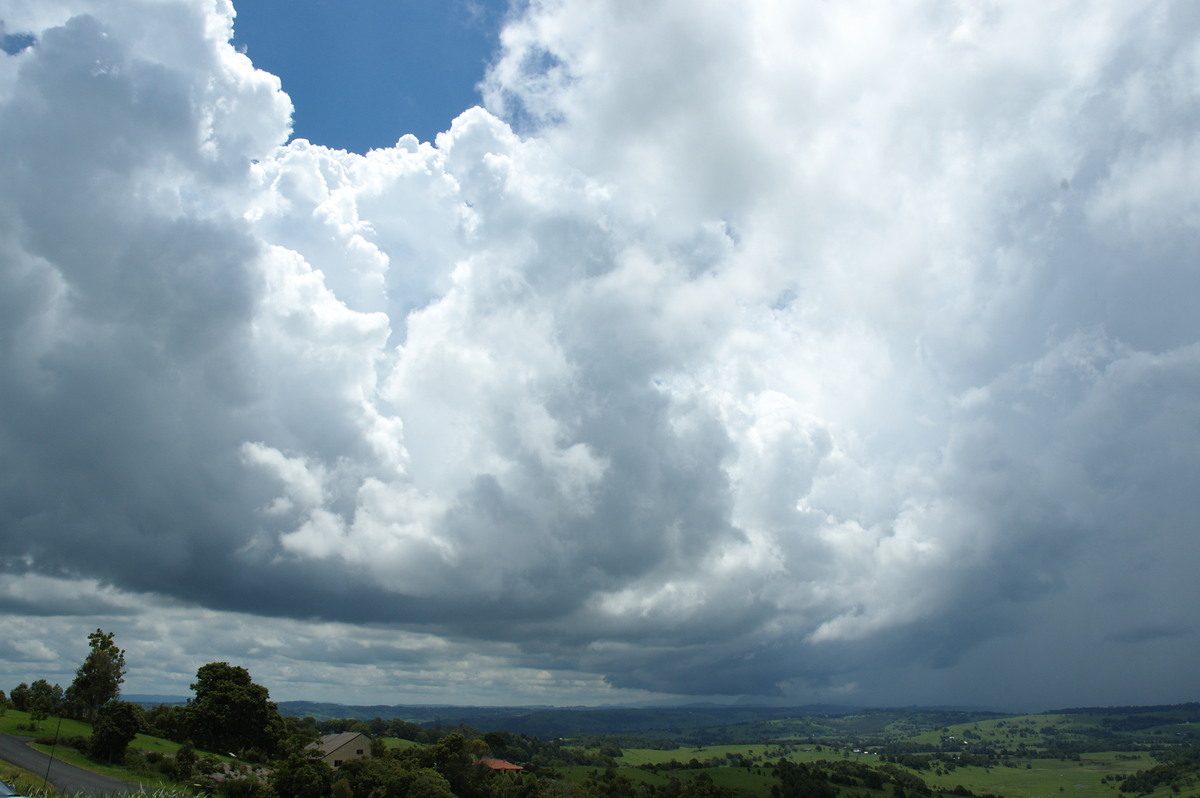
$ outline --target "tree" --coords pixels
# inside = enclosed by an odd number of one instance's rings
[[[354,795],[373,796],[380,798],[454,798],[454,794],[445,778],[435,770],[418,767],[406,767],[405,763],[393,757],[353,759],[344,763],[338,770],[338,777],[350,786]]]
[[[324,798],[329,792],[333,777],[333,770],[329,765],[320,760],[293,754],[286,759],[276,763],[270,778],[270,783],[277,795],[292,798]]]
[[[98,710],[93,728],[89,750],[94,758],[115,762],[123,760],[128,745],[144,727],[144,716],[141,707],[133,703],[122,701],[108,701]]]
[[[302,753],[308,745],[319,741],[321,736],[317,728],[315,719],[311,717],[302,718],[286,717],[284,721],[284,738],[282,742],[283,748],[289,753]]]
[[[185,740],[177,751],[174,758],[176,769],[176,775],[178,779],[186,779],[191,777],[195,770],[197,760],[197,756],[194,748],[190,740]]]
[[[27,711],[31,695],[30,686],[26,683],[22,682],[17,687],[13,688],[10,694],[9,699],[14,709],[21,711]]]
[[[187,741],[189,732],[187,725],[189,720],[187,707],[161,704],[150,709],[146,715],[147,728],[153,735],[165,738],[180,743]]]
[[[196,695],[187,708],[187,726],[190,737],[198,748],[209,751],[236,752],[256,748],[269,756],[276,754],[285,735],[285,726],[275,704],[270,701],[267,688],[254,683],[246,669],[223,662],[205,664],[198,670],[196,682],[191,685]]]
[[[370,748],[371,756],[376,758],[386,756],[388,752],[388,748],[386,743],[380,736],[371,738]]]
[[[30,685],[27,706],[35,730],[38,723],[51,715],[61,714],[65,702],[62,686],[56,684],[52,686],[44,679],[38,679]]]
[[[115,644],[113,634],[99,629],[88,636],[90,651],[77,671],[75,679],[66,692],[68,700],[78,708],[80,716],[87,721],[93,721],[102,706],[118,697],[125,670],[125,652]]]
[[[438,742],[423,749],[410,749],[404,753],[414,758],[420,767],[432,769],[443,776],[448,783],[453,794],[462,798],[472,798],[480,793],[483,772],[483,768],[474,764],[479,757],[472,753],[472,746],[460,732],[453,732],[441,738]]]

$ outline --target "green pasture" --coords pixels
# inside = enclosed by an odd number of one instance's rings
[[[1163,723],[1131,732],[1117,728],[1114,732],[1106,727],[1106,714],[1098,711],[1089,713],[1044,714],[1002,717],[950,725],[941,729],[925,731],[907,738],[913,742],[936,746],[948,737],[954,737],[956,741],[1014,749],[1021,745],[1031,749],[1043,748],[1056,742],[1063,742],[1098,739],[1099,735],[1105,735],[1115,741],[1135,739],[1139,742],[1184,743],[1200,738],[1200,728],[1189,722],[1181,711],[1165,711],[1155,716]]]
[[[735,789],[741,792],[758,796],[770,796],[771,787],[778,783],[773,777],[769,768],[752,767],[748,769],[744,767],[724,767],[720,768],[705,769],[698,771],[685,771],[685,773],[707,773],[717,786]]]
[[[1101,783],[1102,777],[1121,774],[1128,775],[1156,764],[1149,755],[1117,752],[1082,754],[1079,761],[1029,758],[1013,759],[1014,767],[958,767],[939,775],[935,769],[912,771],[936,790],[951,790],[960,785],[977,794],[1003,795],[1007,798],[1122,798],[1115,782]],[[641,780],[660,783],[673,774],[682,780],[698,773],[708,773],[718,785],[732,787],[751,794],[767,794],[773,781],[766,762],[778,760],[780,746],[755,744],[682,747],[670,750],[626,749],[618,761],[623,766],[617,771],[636,779],[635,773],[655,774],[640,770],[639,765],[667,763],[674,760],[685,764],[693,759],[704,762],[731,754],[740,755],[755,761],[750,768],[730,766],[659,771],[660,782],[644,776]],[[818,752],[812,744],[792,747],[785,757],[794,763],[843,759],[841,750],[826,745]],[[879,763],[879,758],[867,753],[849,754],[849,759],[873,765]],[[571,774],[572,781],[583,777],[595,768],[576,768],[583,775]],[[1151,798],[1169,798],[1171,792],[1165,788]],[[988,730],[980,728],[980,736]]]
[[[953,737],[956,741],[1014,748],[1022,743],[1031,748],[1039,748],[1045,745],[1049,736],[1069,740],[1072,729],[1095,729],[1099,724],[1098,720],[1084,716],[1052,715],[1034,715],[1030,716],[1011,716],[950,725],[938,730],[928,730],[909,737],[910,741],[935,747],[948,738]]]
[[[616,775],[626,777],[634,783],[661,786],[668,784],[673,777],[684,784],[702,774],[709,776],[715,785],[734,789],[751,796],[769,796],[771,787],[778,782],[771,776],[770,768],[753,767],[749,769],[742,767],[729,767],[668,770],[654,772],[635,767],[624,766],[615,769]],[[601,777],[602,770],[589,766],[568,766],[554,769],[565,779],[577,784],[590,777]]]
[[[56,716],[37,722],[35,730],[29,713],[8,708],[0,718],[0,732],[12,735],[36,738],[46,737],[51,739],[57,733],[59,738],[78,736],[91,736],[91,725],[76,720],[64,719],[60,722]]]
[[[1115,774],[1130,774],[1155,764],[1148,756],[1139,755],[1137,760],[1117,759],[1117,752],[1082,754],[1079,761],[1065,761],[1054,759],[1028,759],[1014,760],[1016,767],[959,767],[941,776],[931,770],[917,772],[930,786],[949,790],[960,785],[977,794],[991,793],[1009,798],[1120,798],[1117,782],[1101,783],[1102,777]]]
[[[41,739],[52,739],[56,737],[61,741],[73,737],[90,737],[92,730],[91,725],[81,721],[70,719],[59,720],[56,716],[38,722],[36,730],[31,728],[34,724],[27,712],[9,709],[0,718],[0,732],[12,735]],[[155,751],[172,755],[178,751],[180,744],[144,734],[138,734],[130,744],[130,748],[146,751]],[[50,746],[37,746],[48,753]],[[64,748],[60,745],[56,751],[56,755]]]
[[[756,760],[756,764],[786,758],[794,762],[807,762],[840,758],[840,749],[820,745],[821,751],[817,751],[814,744],[782,744],[713,745],[693,747],[681,747],[667,750],[627,748],[616,761],[622,765],[635,767],[648,764],[666,764],[673,760],[686,763],[693,759],[703,762],[716,758],[726,758],[728,754],[740,755],[752,760]]]

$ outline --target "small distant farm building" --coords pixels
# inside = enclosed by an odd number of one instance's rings
[[[323,736],[319,742],[312,743],[306,748],[321,752],[321,759],[335,769],[347,761],[370,755],[370,740],[364,734],[353,732],[342,733]]]
[[[476,764],[482,765],[494,771],[523,771],[523,767],[506,761],[501,759],[489,758],[477,760]]]

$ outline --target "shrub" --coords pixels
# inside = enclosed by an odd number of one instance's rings
[[[225,781],[220,788],[220,794],[226,798],[274,798],[276,794],[270,786],[252,778],[239,778]]]

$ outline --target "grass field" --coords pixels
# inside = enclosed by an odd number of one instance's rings
[[[1121,795],[1115,782],[1101,783],[1102,777],[1113,774],[1130,773],[1154,764],[1147,758],[1138,761],[1118,760],[1116,751],[1081,755],[1079,762],[1044,759],[1016,760],[1016,767],[960,767],[944,775],[940,775],[924,772],[920,774],[931,786],[952,789],[959,784],[975,793],[989,793],[1003,795],[1007,798],[1054,798],[1058,796],[1071,796],[1075,798],[1116,798]]]
[[[977,796],[992,795],[1008,798],[1135,798],[1118,792],[1118,778],[1156,765],[1152,750],[1186,749],[1198,737],[1191,725],[1200,726],[1200,716],[1154,709],[1154,716],[1146,712],[1121,715],[1081,712],[1025,716],[993,716],[989,713],[955,714],[952,719],[966,721],[939,725],[946,714],[918,713],[911,718],[890,710],[837,719],[788,718],[756,723],[759,729],[773,724],[779,736],[766,743],[684,745],[671,749],[625,748],[611,772],[590,764],[556,769],[569,782],[624,777],[635,783],[658,786],[700,778],[755,798],[766,798],[776,783],[771,765],[785,758],[793,763],[850,762],[876,767],[885,760],[871,750],[884,751],[891,742],[905,743],[890,749],[904,762],[925,768],[908,770],[938,792],[964,788]],[[38,738],[90,736],[90,726],[79,721],[46,719],[33,731],[28,714],[10,709],[0,717],[0,732]],[[54,756],[98,773],[145,784],[148,789],[172,787],[155,771],[100,765],[60,741]],[[1174,792],[1165,786],[1143,798],[1200,798],[1200,784],[1182,779]],[[139,734],[130,748],[172,755],[179,744]],[[886,785],[880,791],[858,786],[841,786],[841,798],[891,798],[897,784]],[[841,723],[834,735],[813,743],[804,732]],[[1081,742],[1098,747],[1121,743],[1124,750],[1078,753],[1086,747],[1062,745]],[[398,738],[383,738],[390,750],[408,749],[422,744]],[[960,765],[953,758],[975,753],[974,762],[994,761],[989,767]],[[820,768],[826,775],[854,773],[854,767]],[[0,778],[18,782],[24,774],[0,769]],[[855,776],[837,784],[867,784],[870,780]],[[731,730],[731,739],[765,739],[743,736],[744,729]],[[673,761],[687,767],[666,767]],[[602,784],[593,793],[605,794]]]
[[[710,778],[718,786],[731,788],[748,795],[759,796],[769,796],[771,786],[777,783],[768,769],[756,768],[749,769],[729,767],[688,769],[654,772],[635,767],[623,766],[614,770],[617,775],[626,777],[635,783],[662,786],[668,784],[673,777],[681,782],[686,782],[696,778],[702,774]],[[588,766],[572,766],[555,769],[567,780],[576,783],[603,772],[599,769]]]
[[[773,761],[785,757],[794,762],[807,762],[840,757],[840,751],[819,745],[786,743],[777,744],[715,745],[692,747],[682,747],[670,750],[629,748],[623,750],[623,755],[617,759],[619,764],[636,767],[647,764],[664,764],[674,760],[685,764],[693,759],[703,762],[716,758],[726,759],[730,755],[741,756],[759,763],[769,760]]]
[[[1102,783],[1102,777],[1118,774],[1129,774],[1152,766],[1155,761],[1146,753],[1100,752],[1081,755],[1079,761],[1033,758],[1013,760],[1014,767],[957,767],[941,774],[933,770],[911,770],[936,790],[950,791],[959,785],[977,794],[1003,795],[1007,798],[1122,798],[1115,782]],[[683,780],[699,773],[708,773],[715,783],[756,795],[767,795],[774,781],[764,763],[778,760],[781,754],[794,763],[843,759],[841,749],[828,746],[801,745],[793,746],[752,744],[685,747],[668,750],[646,749],[625,749],[618,761],[622,767],[617,771],[639,780],[662,784],[672,773]],[[729,755],[741,756],[753,761],[751,768],[726,766],[648,772],[637,767],[646,764],[686,763],[693,759],[703,763]],[[879,757],[865,753],[849,754],[848,759],[872,765],[879,763]],[[570,768],[572,779],[581,778],[594,768]],[[1163,788],[1150,798],[1169,798],[1173,793]]]
[[[58,739],[58,745],[35,743],[34,748],[69,764],[103,775],[141,785],[150,790],[170,789],[176,786],[156,771],[146,770],[133,770],[122,765],[100,763],[64,743],[68,739],[74,737],[91,737],[91,726],[81,721],[53,717],[37,723],[36,730],[28,713],[9,709],[0,718],[0,732],[13,735],[38,739]],[[173,755],[181,747],[178,743],[139,733],[130,744],[129,749]],[[13,771],[21,772],[7,763],[0,763]],[[41,785],[40,777],[31,782],[23,783]],[[229,757],[218,757],[225,760]]]

